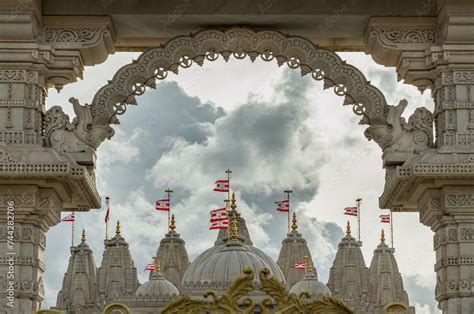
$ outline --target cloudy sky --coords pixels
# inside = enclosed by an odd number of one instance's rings
[[[381,227],[378,216],[386,212],[378,207],[378,198],[383,190],[384,178],[380,149],[375,143],[367,141],[363,134],[365,127],[357,125],[359,118],[353,114],[351,108],[342,106],[342,99],[310,77],[301,77],[297,71],[261,61],[232,60],[227,63],[220,59],[215,62],[182,70],[178,75],[170,74],[166,81],[159,82],[156,90],[150,90],[138,99],[138,106],[129,106],[125,115],[120,116],[121,125],[115,126],[116,136],[101,145],[98,151],[97,183],[100,194],[111,196],[111,221],[121,220],[122,233],[129,242],[141,282],[146,281],[147,274],[142,270],[154,254],[166,230],[166,213],[154,211],[153,201],[164,196],[163,190],[168,186],[173,188],[173,211],[177,217],[177,230],[185,240],[191,259],[213,244],[216,234],[208,229],[208,211],[223,206],[223,195],[212,191],[214,180],[224,177],[224,169],[232,169],[232,186],[237,196],[238,208],[245,217],[254,243],[276,259],[287,228],[285,215],[274,211],[273,202],[283,197],[282,190],[291,186],[294,191],[292,204],[300,221],[300,230],[308,241],[321,280],[325,283],[348,217],[342,214],[344,206],[354,206],[356,198],[362,197],[361,231],[366,265],[370,264],[373,250],[379,242]],[[434,297],[434,256],[431,231],[420,223],[417,213],[395,213],[394,218],[394,239],[397,259],[411,303],[416,306],[418,313],[436,313]],[[377,65],[363,53],[341,53],[342,58],[361,69],[369,80],[383,91],[389,103],[396,105],[403,97],[409,101],[406,116],[419,106],[434,108],[428,92],[422,95],[413,87],[397,82],[395,72]],[[67,99],[74,96],[82,103],[90,102],[97,90],[121,67],[138,56],[133,53],[117,53],[102,64],[85,70],[84,80],[65,87],[59,94],[50,88],[47,107],[59,104],[73,117],[72,109]],[[48,231],[46,258],[47,271],[45,275],[46,307],[54,305],[68,262],[71,230],[69,223],[62,223]],[[104,208],[78,214],[77,229],[85,227],[98,267],[102,256],[105,227],[103,222]]]

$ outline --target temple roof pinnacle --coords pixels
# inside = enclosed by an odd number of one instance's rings
[[[291,230],[296,232],[298,227],[297,224],[296,214],[297,213],[293,212],[293,216],[291,228],[293,229]]]

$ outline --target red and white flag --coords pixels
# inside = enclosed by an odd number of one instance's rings
[[[276,210],[282,212],[289,212],[289,200],[282,200],[284,201],[279,201],[275,202],[276,206]]]
[[[390,223],[390,214],[383,214],[385,215],[380,215],[381,221],[379,222],[384,223]]]
[[[347,207],[343,210],[345,210],[344,214],[346,215],[353,216],[358,216],[358,208],[356,207]]]
[[[67,216],[60,220],[63,222],[74,222],[75,220],[75,214],[73,211],[73,213]]]
[[[294,269],[305,269],[306,267],[305,263],[304,262],[302,263],[297,263],[294,265]]]
[[[220,220],[213,222],[211,222],[211,226],[210,226],[209,230],[226,229],[228,229],[229,225],[229,220],[227,219],[225,220]]]
[[[226,220],[228,220],[228,217],[226,208],[219,208],[221,209],[217,209],[210,212],[211,216],[210,221],[212,223],[219,221]]]
[[[155,270],[155,266],[154,263],[150,263],[152,264],[148,264],[145,268],[144,270]]]
[[[217,180],[215,183],[215,187],[213,190],[217,192],[229,192],[230,184],[229,185],[229,180]]]
[[[155,209],[158,210],[169,211],[170,209],[170,200],[168,199],[163,199],[161,200],[157,200],[155,203]]]

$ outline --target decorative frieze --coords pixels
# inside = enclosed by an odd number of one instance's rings
[[[434,27],[416,28],[385,27],[381,27],[376,29],[371,32],[371,36],[378,37],[380,41],[383,46],[392,48],[396,48],[400,46],[400,44],[419,44],[436,43],[436,30]]]
[[[474,193],[449,193],[451,194],[447,194],[445,198],[446,206],[450,207],[465,208],[474,208]]]
[[[444,268],[450,266],[457,266],[474,265],[474,256],[453,256],[449,257],[445,257],[443,258],[435,264],[435,270],[438,271],[442,268]]]
[[[453,83],[456,84],[474,84],[474,71],[454,71],[453,74]]]
[[[75,43],[79,43],[85,47],[94,45],[98,43],[106,33],[110,35],[109,30],[105,27],[72,27],[50,26],[46,26],[43,31],[43,35],[46,42],[54,44],[57,43],[66,43],[70,44]]]
[[[0,194],[0,206],[6,206],[6,204],[10,201],[14,201],[16,206],[33,206],[34,204],[35,198],[35,194],[31,193],[13,193],[11,194]]]
[[[36,144],[36,140],[37,136],[35,132],[33,131],[0,131],[0,145],[1,143],[8,144]]]
[[[463,146],[470,146],[474,145],[474,132],[458,132],[456,133],[448,133],[444,134],[444,136],[445,142],[444,140],[445,145],[450,146],[460,145]]]
[[[30,83],[30,84],[39,82],[38,81],[38,73],[35,71],[20,70],[12,69],[0,69],[0,82],[13,83],[11,82],[20,83]]]

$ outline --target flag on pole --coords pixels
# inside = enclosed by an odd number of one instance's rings
[[[155,203],[155,209],[158,210],[169,211],[170,209],[170,200],[168,199],[163,199],[161,200],[157,200]]]
[[[155,270],[155,266],[154,263],[151,263],[147,265],[144,270]]]
[[[229,192],[229,186],[230,188],[229,180],[219,180],[215,181],[215,187],[213,190],[213,191],[220,192]]]
[[[297,263],[294,265],[294,269],[303,269],[303,271],[306,267],[306,264],[303,262],[301,263]]]
[[[228,217],[226,208],[219,208],[221,209],[217,209],[210,212],[211,216],[210,222],[212,223],[225,220],[228,220]]]
[[[380,215],[381,221],[379,222],[384,223],[390,223],[390,214],[383,214],[385,215]]]
[[[75,220],[75,214],[73,211],[73,213],[65,217],[60,221],[64,222],[74,222]]]
[[[210,226],[209,230],[226,229],[228,229],[229,225],[229,220],[227,219],[225,220],[220,220],[213,222],[211,222],[211,226]]]
[[[343,210],[345,210],[344,214],[346,215],[353,216],[358,216],[358,207],[347,207]]]
[[[282,212],[289,212],[289,200],[282,200],[284,201],[279,201],[275,202],[276,206],[276,210]]]

